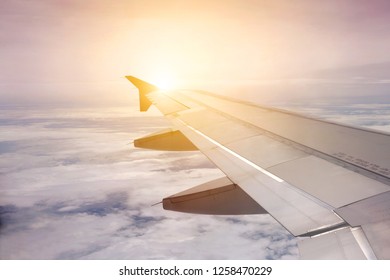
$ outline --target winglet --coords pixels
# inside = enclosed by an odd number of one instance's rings
[[[133,85],[137,87],[139,91],[140,105],[140,111],[147,111],[151,105],[152,104],[150,100],[145,95],[153,91],[158,90],[158,87],[139,79],[132,76],[126,76],[126,77]]]

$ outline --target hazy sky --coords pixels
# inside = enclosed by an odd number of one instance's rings
[[[221,176],[221,172],[213,167],[200,152],[180,153],[146,151],[127,145],[130,141],[169,126],[162,118],[150,117],[156,114],[156,109],[143,115],[137,111],[137,91],[123,76],[133,75],[154,83],[170,80],[180,86],[210,90],[224,94],[232,94],[261,103],[268,102],[299,109],[331,120],[390,131],[390,35],[390,2],[350,0],[327,1],[231,0],[166,1],[96,0],[0,0],[0,259],[238,259],[297,258],[296,241],[268,215],[225,217],[194,215],[165,211],[159,206],[149,206],[165,197]],[[69,105],[94,106],[99,108],[69,109]],[[41,105],[56,105],[49,109],[42,110]],[[125,106],[120,109],[109,106]]]
[[[120,103],[127,102],[125,93],[129,86],[122,76],[131,74],[157,83],[166,78],[174,79],[179,86],[194,83],[199,86],[215,80],[234,81],[290,77],[303,78],[320,69],[335,69],[390,61],[390,35],[390,1],[379,1],[342,0],[328,1],[278,1],[248,0],[244,1],[222,0],[176,1],[86,0],[82,1],[70,0],[3,0],[0,4],[0,100],[5,103],[10,102],[37,103],[41,102],[64,103],[77,103],[86,101]]]

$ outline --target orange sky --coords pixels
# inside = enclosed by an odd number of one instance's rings
[[[215,81],[231,81],[262,80],[272,78],[304,78],[307,74],[319,69],[333,68],[386,61],[390,61],[390,36],[388,36],[390,7],[387,1],[324,1],[272,1],[258,0],[236,1],[232,0],[196,1],[126,1],[122,0],[114,1],[77,1],[47,0],[33,1],[20,0],[16,1],[2,1],[0,20],[1,33],[0,56],[2,67],[0,78],[1,96],[8,100],[17,98],[47,98],[52,101],[71,100],[86,100],[94,96],[105,99],[124,100],[116,92],[124,90],[124,75],[135,75],[150,81],[160,81],[166,76],[180,85],[200,85]]]

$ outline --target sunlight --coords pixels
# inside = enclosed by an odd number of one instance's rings
[[[177,87],[177,81],[173,75],[162,75],[158,77],[156,77],[153,81],[154,84],[162,90],[171,90]]]

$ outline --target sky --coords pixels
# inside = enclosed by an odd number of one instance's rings
[[[348,87],[352,82],[379,87],[389,82],[390,54],[390,39],[388,32],[390,25],[390,3],[385,0],[364,1],[354,0],[309,1],[221,0],[177,1],[87,0],[83,1],[69,0],[3,0],[0,4],[0,97],[2,103],[44,104],[89,105],[118,105],[127,104],[128,83],[123,77],[127,75],[133,75],[158,84],[170,83],[176,86],[216,90],[223,93],[235,85],[234,90],[265,91],[264,84],[271,81],[279,86],[283,93],[294,91],[296,86],[291,89],[292,82],[302,85],[337,83],[342,83],[344,87],[337,93],[354,94]],[[318,91],[310,89],[310,96],[319,95]],[[264,98],[271,98],[274,93],[270,91]]]
[[[138,92],[123,76],[132,75],[156,84],[207,90],[264,104],[290,109],[334,121],[390,132],[390,35],[390,5],[388,1],[341,0],[337,1],[236,1],[232,0],[166,1],[118,1],[1,0],[0,8],[0,259],[294,259],[298,257],[296,240],[268,215],[238,216],[209,216],[178,213],[163,210],[161,205],[150,206],[165,197],[221,176],[220,172],[199,152],[175,153],[135,149],[130,143],[135,139],[169,126],[154,108],[145,114],[138,113]]]

